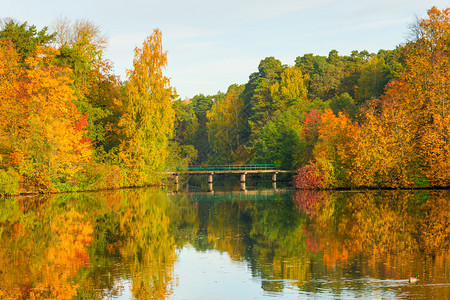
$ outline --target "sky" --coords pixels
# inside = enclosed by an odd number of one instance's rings
[[[39,30],[45,26],[51,27],[58,18],[67,18],[71,20],[86,19],[94,23],[109,40],[105,55],[114,65],[115,74],[120,76],[122,80],[126,79],[126,70],[132,68],[135,47],[141,47],[144,40],[158,27],[163,34],[163,47],[168,53],[168,64],[165,74],[182,99],[199,94],[210,95],[226,91],[231,84],[245,84],[250,74],[257,71],[258,65],[262,59],[272,56],[287,65],[294,66],[296,57],[309,53],[326,56],[334,48],[341,55],[349,55],[352,50],[376,52],[381,49],[392,49],[408,40],[411,24],[419,17],[426,17],[427,10],[434,6],[443,9],[450,6],[450,0],[254,0],[231,0],[223,1],[201,0],[56,0],[0,0],[0,19],[9,18],[36,26]]]

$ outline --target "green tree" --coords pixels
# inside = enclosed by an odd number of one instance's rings
[[[290,170],[297,161],[296,157],[301,147],[301,132],[303,116],[303,110],[297,106],[292,106],[277,117],[269,121],[260,131],[255,140],[253,163],[273,163],[280,167],[282,166]]]
[[[348,93],[344,93],[340,95],[333,97],[333,98],[330,103],[330,107],[333,112],[337,117],[339,113],[340,112],[345,112],[350,118],[355,119],[357,112],[357,108],[353,100]]]
[[[244,91],[246,99],[244,99],[250,109],[246,108],[246,110],[249,114],[248,118],[252,136],[257,135],[263,126],[272,118],[274,111],[274,105],[270,87],[281,79],[281,74],[285,66],[282,65],[281,62],[273,57],[267,57],[260,62],[257,73],[250,76],[249,87],[250,90]]]
[[[380,96],[383,92],[385,86],[387,82],[386,74],[385,70],[386,70],[384,61],[382,58],[378,58],[378,56],[374,56],[366,63],[361,67],[361,74],[357,81],[357,90],[355,96],[356,100],[361,103],[372,98],[376,98]]]
[[[197,158],[195,162],[198,164],[204,163],[208,158],[208,156],[211,152],[211,147],[208,140],[208,136],[206,124],[207,120],[207,113],[211,108],[215,99],[218,99],[222,96],[219,94],[215,96],[207,96],[200,94],[193,97],[190,104],[198,121],[198,129],[196,133],[195,137],[192,142],[195,148],[198,152]]]
[[[199,129],[199,124],[198,119],[194,111],[194,109],[189,100],[183,101],[179,99],[173,101],[173,107],[175,111],[175,129],[174,140],[184,145],[193,144],[196,136]]]
[[[320,98],[324,100],[327,100],[333,97],[338,91],[340,87],[342,78],[344,78],[345,73],[344,67],[345,69],[344,59],[339,56],[337,50],[332,50],[328,57],[309,54],[307,54],[302,57],[297,57],[295,61],[295,66],[300,69],[303,74],[307,74],[311,80],[307,80],[308,94],[310,98]]]
[[[14,45],[19,55],[20,63],[24,66],[26,58],[35,56],[37,53],[37,46],[45,46],[50,44],[54,39],[57,33],[49,34],[47,33],[48,29],[46,26],[42,30],[38,31],[34,25],[29,26],[27,22],[20,24],[12,20],[5,20],[1,27],[0,36],[0,40],[7,40],[11,41]]]

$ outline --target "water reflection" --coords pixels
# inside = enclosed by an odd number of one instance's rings
[[[165,193],[152,191],[128,191],[126,192],[56,196],[36,199],[2,199],[1,211],[0,282],[0,298],[17,299],[71,299],[75,297],[90,299],[96,299],[122,295],[125,280],[129,282],[132,296],[137,299],[163,298],[171,293],[173,287],[174,239],[169,230],[170,223]]]
[[[9,198],[0,200],[0,298],[19,299],[91,299],[114,298],[152,299],[183,298],[189,287],[196,287],[196,298],[202,298],[202,290],[209,290],[204,284],[214,285],[214,297],[230,295],[227,287],[232,283],[236,292],[251,293],[258,298],[272,297],[287,298],[301,295],[334,298],[352,298],[361,296],[389,298],[427,298],[450,299],[449,251],[450,235],[450,191],[374,192],[288,192],[281,190],[236,192],[232,193],[176,193],[168,196],[164,191],[149,189],[30,198]],[[208,260],[222,264],[210,274],[196,274],[195,267]],[[406,279],[416,274],[420,275],[419,285],[409,285]],[[222,284],[208,282],[212,278],[229,281]],[[218,276],[225,271],[227,276]]]

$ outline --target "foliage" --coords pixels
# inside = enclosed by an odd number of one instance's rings
[[[120,124],[123,128],[125,137],[120,147],[120,159],[128,169],[130,184],[139,185],[151,182],[155,180],[156,173],[165,170],[165,161],[168,155],[168,141],[173,133],[174,119],[174,112],[171,101],[175,91],[169,85],[169,79],[162,74],[167,62],[167,53],[162,48],[162,33],[158,30],[154,30],[153,34],[144,41],[143,48],[135,48],[134,69],[128,72],[129,79],[126,86],[127,95],[125,106],[126,113],[122,117]]]
[[[173,107],[175,111],[175,117],[174,140],[182,144],[194,144],[199,130],[199,122],[197,117],[194,111],[194,106],[193,108],[192,102],[186,101],[182,101],[179,99],[173,101]]]
[[[268,57],[260,61],[258,68],[258,72],[251,75],[248,85],[252,90],[247,92],[246,99],[244,97],[244,102],[250,108],[247,109],[248,117],[248,122],[251,129],[251,134],[254,136],[258,134],[261,129],[272,117],[274,112],[273,101],[271,90],[271,87],[281,78],[281,74],[284,68],[279,60],[278,60],[273,57]]]
[[[36,26],[5,20],[0,31],[0,119],[0,194],[73,190],[88,190],[159,183],[167,168],[184,169],[191,163],[272,163],[291,169],[300,169],[299,173],[317,186],[336,188],[371,187],[410,188],[447,187],[450,182],[450,115],[448,111],[449,77],[449,8],[440,10],[433,6],[428,12],[428,17],[418,20],[412,27],[412,39],[393,50],[380,50],[377,54],[356,50],[347,55],[341,55],[334,49],[326,56],[307,54],[297,57],[294,66],[287,66],[274,57],[264,57],[244,85],[231,85],[226,93],[211,95],[200,94],[185,100],[174,100],[177,96],[163,72],[167,64],[167,52],[162,50],[162,33],[157,29],[144,42],[142,48],[136,48],[133,69],[128,72],[128,79],[124,84],[113,72],[112,63],[103,56],[108,41],[98,27],[88,20],[59,19],[54,26],[55,33],[49,33],[47,27],[37,31]]]
[[[174,171],[187,171],[188,167],[194,160],[197,155],[197,151],[193,145],[182,145],[176,141],[169,141],[169,155],[166,164],[168,169]]]
[[[447,156],[449,155],[449,119],[446,108],[446,104],[449,92],[449,62],[447,38],[450,26],[449,9],[441,11],[433,8],[428,11],[429,19],[419,20],[417,25],[421,33],[416,40],[406,45],[404,51],[405,65],[397,79],[388,84],[385,93],[375,107],[368,110],[365,115],[366,120],[365,127],[374,145],[377,152],[371,155],[373,162],[382,168],[378,172],[390,186],[413,187],[423,181],[424,175],[431,186],[446,186],[450,182]]]
[[[8,41],[12,42],[19,56],[19,60],[20,64],[24,65],[27,58],[36,56],[39,47],[46,46],[54,40],[56,33],[48,34],[48,28],[46,27],[39,31],[37,31],[36,26],[32,25],[31,26],[26,22],[20,24],[12,20],[5,20],[2,25],[2,29],[0,32],[0,40],[4,41]]]
[[[348,93],[343,93],[342,95],[336,96],[331,100],[330,104],[330,108],[337,117],[340,111],[346,114],[352,119],[355,119],[358,111],[353,99],[352,99]]]
[[[358,102],[361,102],[369,100],[374,97],[374,98],[379,97],[382,93],[385,86],[387,82],[387,78],[385,75],[385,64],[383,59],[378,58],[378,56],[373,56],[368,62],[361,67],[361,74],[357,81],[358,87],[355,96]]]
[[[380,51],[378,56],[370,55],[364,57],[352,54],[353,59],[359,59],[360,66],[359,87],[356,94],[362,112],[358,118],[360,125],[350,120],[355,118],[356,107],[350,94],[342,94],[333,98],[330,104],[335,116],[326,111],[321,117],[320,134],[313,151],[314,163],[318,164],[325,180],[331,182],[331,187],[340,188],[361,186],[406,188],[431,186],[436,187],[448,186],[450,179],[448,159],[450,149],[449,142],[449,124],[450,118],[447,109],[448,96],[450,89],[448,37],[450,28],[449,9],[439,10],[434,7],[428,11],[429,18],[418,20],[415,28],[416,38],[401,49],[392,52]],[[313,72],[307,66],[317,66],[308,62],[317,58],[308,56],[298,61],[300,67]],[[380,98],[362,104],[360,103],[377,96]],[[401,59],[402,66],[398,65]]]
[[[135,69],[129,72],[130,77],[125,89],[117,76],[112,73],[112,64],[102,56],[106,45],[106,38],[102,36],[98,27],[86,20],[79,20],[73,23],[67,20],[58,20],[55,26],[56,33],[49,35],[46,28],[38,32],[35,26],[7,21],[0,32],[0,117],[4,120],[0,125],[0,147],[2,178],[2,183],[11,183],[9,190],[2,189],[1,193],[40,192],[115,188],[127,185],[155,183],[155,178],[150,173],[156,174],[165,168],[165,159],[168,155],[168,139],[172,136],[174,115],[171,102],[175,93],[162,73],[167,61],[166,54],[161,47],[161,35],[158,30],[144,44],[143,49],[136,49]],[[48,46],[51,41],[56,41],[57,49]],[[186,148],[182,150],[192,155],[193,151]]]
[[[298,189],[302,189],[306,190],[311,189],[322,189],[328,187],[327,182],[325,182],[324,177],[320,169],[318,164],[311,161],[308,164],[304,165],[300,168],[299,168],[294,180],[295,185]]]
[[[359,134],[359,126],[351,121],[346,115],[341,113],[336,117],[331,110],[327,109],[321,116],[321,124],[319,128],[319,136],[318,141],[313,151],[315,160],[324,177],[325,182],[329,182],[331,187],[344,187],[353,186],[352,178],[353,164],[354,159],[357,154],[357,149],[355,146],[358,140]]]
[[[68,67],[73,70],[71,78],[74,82],[75,91],[78,99],[75,103],[82,114],[88,115],[87,136],[95,146],[94,156],[104,162],[111,162],[120,143],[118,121],[123,112],[123,103],[119,78],[112,74],[112,64],[102,56],[107,40],[101,34],[98,26],[86,20],[78,20],[73,23],[66,19],[60,19],[55,23],[56,34],[56,41],[60,48],[55,63]]]
[[[3,90],[0,113],[4,121],[0,129],[3,142],[3,157],[9,157],[8,164],[16,169],[25,181],[24,188],[29,188],[27,184],[39,183],[38,189],[52,189],[51,179],[56,182],[74,180],[77,173],[81,172],[91,155],[91,142],[84,138],[84,129],[86,125],[86,118],[79,113],[73,102],[75,98],[68,75],[71,70],[51,65],[54,54],[52,49],[40,49],[37,56],[26,59],[26,68],[21,68],[18,61],[18,56],[9,42],[3,42],[0,46],[0,57],[10,60],[0,66],[3,75],[0,84],[0,89]]]
[[[273,163],[280,167],[290,169],[298,162],[296,158],[302,146],[300,136],[302,126],[301,121],[302,117],[297,114],[302,110],[298,110],[296,106],[291,108],[281,113],[278,118],[275,118],[267,123],[260,131],[255,142],[253,162],[256,163]]]
[[[190,99],[190,104],[196,117],[191,120],[193,127],[189,127],[189,129],[193,128],[192,129],[194,135],[193,139],[188,142],[189,143],[195,146],[195,147],[198,152],[196,163],[204,163],[208,158],[208,154],[211,153],[211,146],[208,141],[208,135],[206,123],[207,123],[207,113],[211,108],[215,99],[220,98],[222,95],[219,94],[215,96],[206,96],[202,94],[199,94]]]
[[[18,193],[20,176],[14,169],[10,168],[6,170],[0,169],[0,196],[3,195],[15,195]]]
[[[207,113],[207,121],[206,125],[208,133],[209,142],[213,152],[209,161],[214,164],[228,164],[234,161],[239,160],[237,151],[241,145],[240,137],[239,134],[245,125],[242,116],[243,100],[240,96],[244,86],[231,85],[224,97],[214,102],[211,108]]]

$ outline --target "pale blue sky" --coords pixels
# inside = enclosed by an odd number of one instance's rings
[[[109,37],[109,45],[104,55],[113,62],[116,74],[125,80],[125,69],[131,69],[135,46],[141,46],[146,36],[150,35],[155,27],[162,31],[164,48],[168,51],[168,66],[166,73],[182,98],[202,93],[208,95],[227,90],[228,86],[234,83],[245,84],[250,74],[256,71],[260,60],[271,55],[279,59],[284,64],[293,65],[296,57],[309,53],[326,56],[334,48],[342,55],[348,55],[352,50],[376,52],[380,49],[393,49],[408,39],[409,26],[416,18],[426,16],[426,11],[434,5],[442,9],[450,6],[450,0],[250,0],[207,1],[169,0],[70,0],[0,0],[0,18],[9,18],[35,25],[40,29],[45,26],[50,26],[57,18],[66,17],[72,20],[83,18],[90,20],[101,28],[102,33]]]

